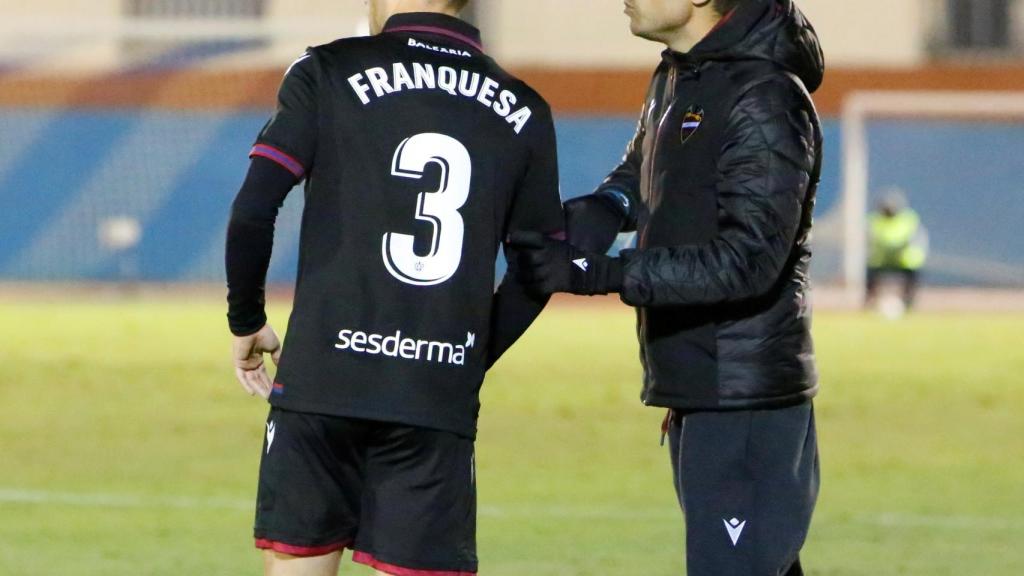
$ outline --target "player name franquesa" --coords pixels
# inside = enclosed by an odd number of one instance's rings
[[[344,328],[338,334],[336,349],[374,356],[378,355],[409,360],[433,362],[457,366],[465,365],[466,350],[474,348],[476,337],[475,333],[468,333],[465,344],[422,340],[404,337],[400,329],[391,335],[373,334]]]
[[[516,107],[519,99],[511,90],[503,89],[499,82],[475,72],[448,66],[435,66],[431,64],[413,63],[409,66],[397,61],[388,69],[384,67],[374,67],[349,77],[348,82],[363,104],[368,106],[374,97],[378,98],[408,90],[440,90],[451,95],[471,99],[488,108],[511,125],[517,134],[521,133],[532,116],[532,111],[528,106]]]

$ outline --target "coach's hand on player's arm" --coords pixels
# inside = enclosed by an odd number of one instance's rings
[[[272,382],[266,369],[264,355],[269,353],[275,365],[279,363],[281,351],[281,342],[271,325],[266,324],[256,333],[245,336],[233,336],[233,354],[236,376],[243,388],[251,395],[259,395],[265,399],[270,397],[272,387]]]
[[[620,291],[622,283],[622,267],[619,259],[581,250],[565,241],[545,236],[539,232],[517,231],[510,235],[510,245],[515,249],[520,273],[527,288],[536,293],[545,295],[561,292],[583,295],[605,294]]]

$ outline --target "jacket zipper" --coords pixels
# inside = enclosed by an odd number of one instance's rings
[[[654,180],[656,161],[662,134],[662,129],[665,121],[669,116],[675,103],[675,96],[678,74],[677,66],[672,66],[669,71],[667,97],[667,104],[655,128],[654,142],[651,151],[648,173],[648,184],[653,195],[654,189]],[[647,320],[647,309],[642,306],[639,310],[640,333],[643,334],[646,328]],[[648,229],[645,229],[638,239],[638,248],[645,248],[646,240]],[[643,398],[644,405],[648,404],[648,398]],[[660,202],[660,197],[655,200]]]
[[[656,171],[657,157],[657,152],[660,148],[660,143],[664,124],[671,112],[675,103],[675,96],[678,73],[677,67],[673,66],[669,70],[668,87],[665,108],[655,128],[654,142],[651,151],[652,158],[651,159],[648,172],[648,184],[651,188],[651,193],[655,192],[654,176]],[[641,248],[646,244],[646,229],[645,234],[642,236],[643,244]],[[660,196],[654,200],[660,203]]]

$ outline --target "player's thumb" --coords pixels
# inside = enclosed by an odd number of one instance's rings
[[[268,351],[275,366],[279,365],[280,360],[282,352],[282,346],[280,341],[275,335],[273,339],[272,346]]]
[[[260,349],[265,353],[269,353],[275,365],[279,364],[282,348],[281,342],[275,331],[268,324],[261,333],[260,344]]]
[[[513,231],[509,236],[509,244],[514,248],[537,249],[542,249],[544,246],[544,237],[540,232],[532,231]]]

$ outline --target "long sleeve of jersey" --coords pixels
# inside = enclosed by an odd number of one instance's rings
[[[278,93],[277,106],[273,115],[261,131],[250,153],[252,162],[244,183],[233,204],[227,237],[225,259],[228,284],[229,325],[235,336],[256,333],[266,322],[265,308],[265,282],[272,251],[276,218],[284,199],[297,182],[302,180],[312,167],[317,143],[317,104],[316,93],[317,71],[315,60],[311,53],[306,53],[287,70]]]
[[[496,363],[500,358],[526,331],[543,310],[551,297],[530,294],[519,281],[515,265],[517,258],[512,249],[506,247],[505,252],[509,264],[509,268],[495,295],[492,307],[491,337],[489,342],[487,364],[488,369]]]
[[[265,282],[272,252],[276,219],[280,208],[296,181],[294,174],[274,161],[261,157],[254,157],[244,183],[233,204],[228,228],[225,255],[226,272],[228,284],[229,326],[234,335],[243,336],[258,332],[266,324],[265,303]]]
[[[554,126],[549,110],[545,110],[534,129],[537,133],[529,167],[516,192],[506,230],[506,237],[513,231],[534,231],[553,236],[564,236],[565,224],[559,192],[559,180],[557,150]],[[526,331],[543,310],[549,299],[529,294],[518,277],[515,252],[506,246],[505,253],[509,267],[495,295],[492,310],[487,366],[492,366]]]

